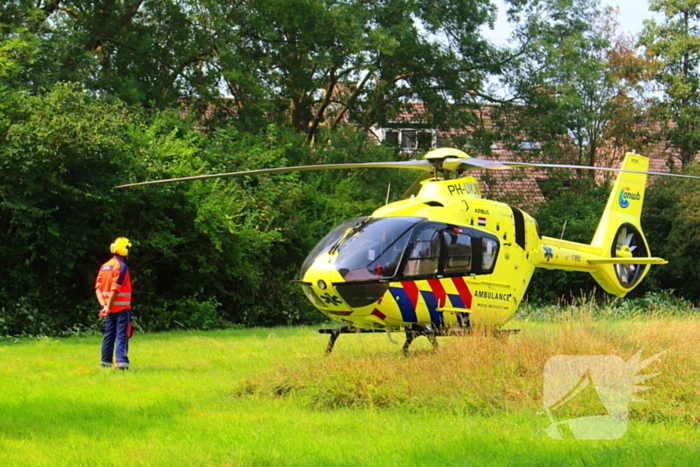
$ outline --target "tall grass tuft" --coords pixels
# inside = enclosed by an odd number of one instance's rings
[[[441,411],[488,416],[501,412],[526,410],[535,413],[542,410],[543,371],[548,358],[558,355],[616,355],[627,361],[642,349],[642,360],[664,351],[663,355],[639,373],[661,373],[643,384],[652,388],[636,395],[651,402],[631,404],[631,417],[652,422],[669,421],[687,424],[700,424],[700,391],[696,378],[700,371],[700,321],[695,317],[670,311],[659,313],[641,308],[626,311],[624,321],[617,305],[602,307],[591,301],[562,307],[553,322],[542,322],[543,313],[534,314],[539,319],[517,323],[523,331],[504,340],[479,334],[468,337],[439,338],[440,346],[434,353],[425,342],[412,348],[410,357],[403,357],[396,347],[389,347],[381,336],[353,335],[341,336],[334,354],[323,360],[311,358],[283,363],[273,370],[244,379],[235,392],[239,396],[250,394],[266,397],[286,397],[292,395],[314,409],[361,408],[379,409],[402,406],[416,410]],[[599,400],[583,401],[576,410],[584,412]]]
[[[647,292],[644,296],[637,298],[620,298],[607,295],[602,298],[597,298],[595,289],[588,294],[581,294],[580,296],[562,297],[557,304],[535,304],[527,302],[523,302],[515,314],[514,319],[520,321],[545,321],[559,322],[570,319],[576,319],[584,314],[592,319],[634,319],[656,317],[679,317],[700,315],[700,311],[689,301],[676,296],[673,290],[668,290],[657,292]]]

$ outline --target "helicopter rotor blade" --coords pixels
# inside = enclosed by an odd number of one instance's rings
[[[469,157],[459,151],[444,148],[432,151],[426,155],[426,159],[404,161],[326,164],[262,169],[214,174],[209,174],[141,182],[120,185],[114,188],[120,188],[164,183],[246,175],[255,175],[305,171],[372,168],[388,168],[421,170],[425,172],[444,171],[462,171],[473,169],[506,170],[514,168],[532,167],[547,168],[559,168],[639,173],[650,175],[660,175],[696,179],[700,179],[700,176],[667,173],[661,172],[650,172],[606,167],[584,166],[565,164],[555,164],[516,162],[503,162]],[[406,193],[409,197],[420,186],[413,184]],[[419,179],[416,184],[429,177]],[[434,157],[428,157],[431,153]]]
[[[479,169],[502,170],[511,170],[513,167],[497,161],[475,158],[469,157],[471,158],[450,159],[446,159],[442,166],[448,170],[458,170]]]
[[[618,264],[618,272],[622,281],[628,284],[633,282],[637,269],[638,265],[632,264]]]
[[[565,168],[572,169],[593,170],[600,171],[619,172],[636,173],[650,175],[656,175],[695,179],[700,179],[700,176],[682,174],[678,174],[662,172],[642,171],[607,167],[589,166],[565,164],[552,164],[536,163],[514,162],[502,162],[503,165],[506,165],[512,168],[537,167],[544,168]]]
[[[336,164],[324,164],[304,166],[287,167],[263,169],[244,171],[201,175],[149,181],[120,185],[114,188],[120,188],[138,186],[205,179],[246,175],[255,175],[304,171],[329,170],[363,168],[392,168],[422,170],[428,172],[433,171],[433,165],[430,161],[424,160],[411,160],[407,161],[385,162],[352,163]]]

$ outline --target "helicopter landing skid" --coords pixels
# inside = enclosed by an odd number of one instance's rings
[[[420,327],[413,327],[406,330],[406,340],[402,347],[402,351],[404,355],[408,355],[408,350],[410,345],[417,337],[424,336],[429,340],[434,350],[438,348],[438,344],[436,336],[440,334],[434,331],[430,331]]]
[[[355,328],[351,328],[347,325],[343,325],[338,328],[328,329],[330,328],[320,329],[317,331],[321,334],[330,334],[330,336],[325,353],[326,356],[331,353],[334,347],[336,341],[340,334],[368,333],[383,333],[387,331],[381,330],[369,329]]]
[[[424,336],[429,340],[434,350],[438,348],[437,336],[447,336],[472,335],[474,332],[473,328],[460,329],[459,332],[452,330],[448,332],[434,330],[430,330],[420,327],[411,327],[406,329],[406,339],[402,347],[402,351],[404,355],[408,355],[408,350],[411,344],[417,337]],[[330,336],[325,353],[326,356],[330,355],[340,334],[377,333],[383,333],[388,332],[387,330],[352,328],[347,325],[343,325],[338,328],[326,328],[317,330],[321,334],[329,334]],[[520,329],[491,329],[486,333],[504,341],[509,335],[519,333]]]
[[[387,330],[352,328],[347,325],[343,325],[338,328],[327,329],[318,329],[319,334],[329,334],[330,336],[325,353],[326,356],[331,353],[340,334],[371,333],[384,333],[388,332]],[[436,336],[441,334],[418,327],[406,328],[406,340],[403,345],[402,351],[406,356],[410,344],[418,337],[425,336],[430,342],[435,350],[438,345]]]

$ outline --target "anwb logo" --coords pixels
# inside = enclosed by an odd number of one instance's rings
[[[621,208],[625,209],[630,206],[630,200],[634,200],[637,201],[641,200],[641,192],[632,193],[629,187],[624,187],[620,192],[618,197],[618,201]]]
[[[662,355],[665,351],[639,362],[642,349],[627,362],[615,355],[579,356],[561,355],[552,357],[546,362],[544,370],[543,406],[551,424],[544,430],[553,439],[563,439],[567,434],[577,439],[605,440],[618,439],[624,435],[628,426],[628,403],[633,402],[645,402],[633,395],[648,388],[637,384],[660,373],[637,375],[637,373]]]

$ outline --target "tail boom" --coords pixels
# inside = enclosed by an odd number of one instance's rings
[[[647,273],[650,265],[667,263],[663,258],[650,257],[648,245],[642,231],[640,220],[645,192],[648,166],[648,158],[627,152],[608,200],[592,241],[589,245],[546,237],[542,237],[539,257],[536,261],[537,267],[589,272],[602,288],[609,293],[622,297],[638,285]]]

